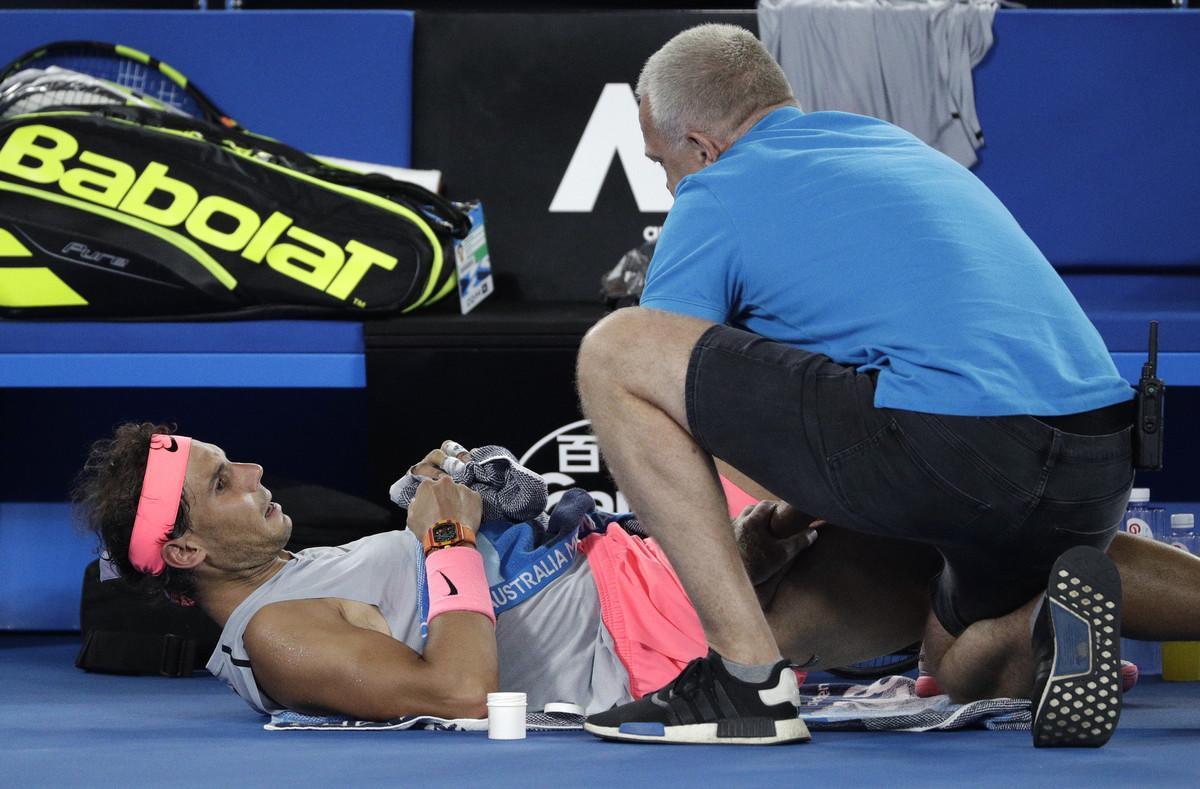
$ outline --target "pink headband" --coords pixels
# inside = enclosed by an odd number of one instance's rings
[[[191,443],[190,437],[152,434],[146,469],[129,548],[129,558],[134,567],[145,574],[158,575],[166,568],[161,553],[162,545],[167,541],[175,523],[182,494]]]

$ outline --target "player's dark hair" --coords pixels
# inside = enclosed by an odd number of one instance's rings
[[[174,427],[145,422],[120,424],[115,430],[112,438],[98,440],[92,446],[83,468],[77,478],[72,497],[85,527],[98,537],[100,545],[123,578],[136,588],[154,596],[167,596],[176,601],[195,598],[194,572],[167,566],[159,576],[144,574],[132,565],[128,553],[148,458],[151,434],[172,434]],[[186,496],[181,496],[180,505],[170,539],[182,536],[190,527]]]

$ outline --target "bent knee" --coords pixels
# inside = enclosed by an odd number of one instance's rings
[[[599,371],[610,370],[612,365],[619,357],[621,348],[642,333],[642,317],[643,309],[638,307],[629,307],[615,311],[599,321],[586,333],[581,343],[577,361],[578,375],[582,379]]]
[[[656,377],[673,368],[685,368],[696,341],[713,323],[692,317],[641,307],[628,307],[613,312],[590,329],[582,341],[577,362],[577,373],[581,387],[593,380],[633,379],[645,375]]]

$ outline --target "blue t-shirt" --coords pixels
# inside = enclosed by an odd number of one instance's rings
[[[1087,411],[1131,399],[1133,391],[1120,376],[1099,335],[1057,273],[997,198],[969,171],[901,129],[880,120],[839,112],[806,113],[785,107],[766,116],[710,166],[682,179],[655,251],[640,304],[734,326],[829,357],[861,371],[878,370],[876,406],[950,415],[1061,415]]]

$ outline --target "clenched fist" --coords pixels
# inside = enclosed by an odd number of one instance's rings
[[[407,528],[420,540],[432,525],[440,520],[453,520],[474,530],[478,529],[481,516],[482,503],[479,494],[468,487],[454,482],[447,475],[435,480],[426,480],[420,483],[407,511]]]

